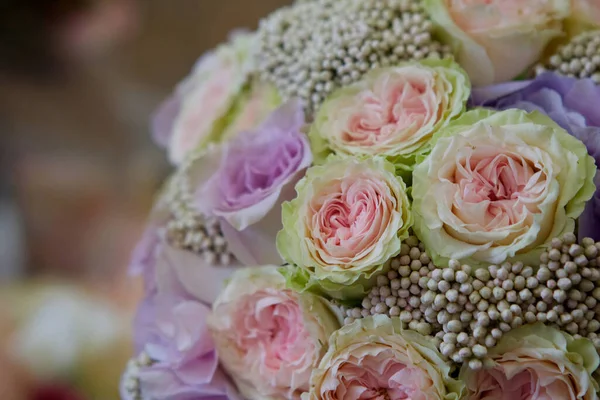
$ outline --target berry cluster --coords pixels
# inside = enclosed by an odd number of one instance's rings
[[[551,71],[574,78],[591,78],[595,83],[600,83],[600,31],[591,31],[585,32],[573,38],[570,42],[558,49],[556,53],[549,58],[548,62],[538,65],[535,70],[536,76],[546,71]]]
[[[351,323],[356,319],[377,314],[386,314],[392,317],[400,317],[407,327],[422,334],[434,336],[442,354],[458,364],[468,363],[471,368],[478,369],[483,366],[488,352],[505,333],[524,324],[540,322],[556,326],[576,337],[589,337],[600,350],[600,244],[588,238],[577,244],[575,235],[569,233],[562,238],[553,239],[549,250],[541,254],[539,267],[535,268],[516,262],[476,269],[451,259],[447,267],[436,267],[416,237],[412,236],[403,243],[400,254],[387,264],[387,274],[377,277],[377,284],[363,300],[360,307],[342,308],[346,315],[345,323]]]
[[[262,21],[259,30],[260,46],[258,68],[262,79],[273,83],[285,99],[299,96],[305,103],[309,114],[314,112],[327,96],[336,89],[357,81],[370,70],[382,66],[394,65],[401,61],[450,55],[451,50],[432,38],[433,25],[420,3],[410,0],[311,0],[298,2],[291,6],[278,10]]]
[[[222,233],[218,219],[203,215],[194,208],[189,179],[189,171],[197,157],[191,157],[175,174],[168,183],[163,202],[167,204],[170,214],[170,218],[166,226],[166,239],[172,245],[180,249],[193,252],[201,256],[210,265],[231,266],[235,261],[235,257],[229,252],[227,243]]]

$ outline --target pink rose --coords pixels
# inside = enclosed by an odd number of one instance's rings
[[[540,58],[545,48],[551,40],[562,35],[563,31],[562,21],[570,14],[570,0],[425,0],[424,4],[432,19],[439,27],[442,38],[453,45],[458,61],[468,73],[474,86],[479,86],[511,80],[523,73]]]
[[[180,164],[188,154],[212,141],[218,141],[225,127],[222,122],[228,116],[241,93],[248,76],[251,47],[254,41],[254,35],[241,35],[234,36],[230,43],[223,45],[200,58],[189,77],[180,84],[173,95],[160,106],[153,120],[153,135],[158,143],[167,147],[170,160],[175,164]]]
[[[535,263],[552,238],[574,231],[576,218],[582,213],[586,202],[591,198],[595,190],[593,181],[596,170],[594,159],[588,155],[585,145],[562,129],[546,116],[514,109],[498,112],[480,109],[469,112],[447,127],[434,145],[431,154],[413,171],[413,209],[415,216],[415,231],[438,266],[452,259],[463,260],[473,266],[484,266],[489,263],[498,264],[508,260],[519,260],[525,263]]]
[[[324,102],[316,116],[310,132],[311,143],[316,155],[325,155],[331,152],[341,155],[368,156],[381,155],[411,171],[416,156],[427,152],[431,138],[440,129],[463,112],[470,92],[470,85],[466,73],[451,59],[429,59],[424,61],[402,63],[394,67],[377,69],[369,73],[359,82],[339,89]]]
[[[315,286],[332,297],[341,299],[360,297],[377,272],[381,271],[387,260],[399,253],[402,239],[406,238],[413,220],[405,184],[395,173],[395,167],[381,156],[364,159],[334,157],[322,165],[309,168],[304,178],[296,185],[297,197],[290,202],[284,203],[282,214],[284,229],[277,235],[277,247],[282,256],[290,263],[299,267],[288,282],[296,289],[305,290]]]
[[[426,337],[412,331],[403,330],[399,318],[391,319],[384,314],[359,320],[345,326],[332,335],[328,352],[312,375],[310,392],[303,396],[303,400],[378,400],[399,399],[422,400],[458,400],[462,392],[462,385],[450,377],[451,367],[443,359],[431,337]]]
[[[183,161],[186,154],[201,145],[209,139],[213,125],[219,117],[223,116],[228,110],[231,99],[231,84],[236,81],[235,70],[232,64],[225,62],[219,64],[212,73],[210,79],[195,87],[186,95],[178,116],[175,121],[169,148],[169,154],[171,161],[177,164]]]
[[[246,268],[235,274],[229,284],[214,304],[209,323],[222,364],[234,380],[247,400],[298,399],[302,393],[308,390],[311,372],[317,365],[325,351],[324,345],[332,332],[339,327],[338,321],[323,300],[313,295],[301,295],[285,288],[285,281],[275,267]]]
[[[464,365],[460,376],[466,382],[468,393],[467,400],[596,400],[598,385],[591,375],[598,367],[599,357],[592,343],[586,339],[575,340],[568,334],[540,324],[526,326],[512,331],[505,335],[495,348],[491,349],[489,356],[493,362],[493,367],[475,372]]]

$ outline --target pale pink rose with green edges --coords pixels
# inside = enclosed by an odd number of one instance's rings
[[[464,385],[451,377],[452,368],[439,352],[432,337],[423,336],[416,332],[402,329],[400,320],[381,315],[358,320],[331,335],[329,349],[316,370],[312,374],[310,392],[303,396],[303,400],[371,400],[400,399],[423,400],[457,400],[461,398]]]
[[[222,45],[200,58],[192,72],[177,88],[175,92],[159,109],[153,121],[154,136],[158,142],[166,147],[172,163],[179,164],[193,151],[201,148],[210,142],[219,140],[230,119],[233,106],[243,91],[248,79],[252,63],[252,55],[255,38],[255,34],[239,34],[232,37],[230,42]]]
[[[419,62],[406,62],[393,67],[374,70],[357,83],[340,89],[327,98],[317,113],[309,135],[314,154],[323,160],[329,154],[357,156],[369,156],[380,155],[385,156],[403,170],[412,170],[416,156],[429,150],[429,142],[435,132],[463,112],[470,93],[469,77],[452,59],[432,59]]]
[[[275,266],[247,268],[236,272],[224,290],[213,305],[213,311],[208,321],[221,363],[230,375],[246,400],[276,400],[299,399],[302,393],[308,391],[311,373],[317,366],[325,352],[329,336],[340,327],[337,315],[325,300],[312,294],[300,294],[286,288],[285,280]]]
[[[513,330],[505,335],[496,346],[490,349],[488,355],[492,363],[483,370],[473,371],[465,364],[459,376],[466,383],[468,400],[488,400],[492,399],[505,400],[529,399],[544,400],[597,400],[598,384],[592,375],[597,370],[600,360],[592,343],[587,338],[575,339],[566,333],[539,323]]]
[[[415,217],[414,229],[437,265],[446,265],[449,259],[465,260],[475,267],[517,259],[532,265],[539,261],[539,254],[548,247],[552,238],[574,232],[576,220],[595,191],[594,178],[596,171],[595,163],[582,142],[572,136],[548,117],[540,113],[512,109],[504,111],[475,110],[467,113],[439,133],[431,153],[413,171],[413,210]]]
[[[474,86],[479,86],[511,80],[517,77],[538,61],[549,42],[563,34],[563,20],[569,16],[571,11],[571,0],[424,0],[425,7],[437,27],[442,39],[452,45],[459,62],[468,73]]]
[[[297,197],[290,202],[284,203],[282,209],[283,228],[277,236],[277,248],[284,259],[297,268],[283,270],[291,287],[299,291],[312,290],[339,299],[360,298],[372,285],[377,273],[384,269],[386,261],[399,253],[402,240],[408,237],[413,220],[406,188],[402,179],[396,176],[394,165],[379,156],[366,159],[332,156],[325,164],[309,168],[304,178],[296,185]]]

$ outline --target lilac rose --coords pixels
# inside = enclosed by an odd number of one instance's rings
[[[235,271],[243,266],[236,262],[226,266],[209,264],[204,257],[192,252],[176,248],[166,242],[161,231],[148,229],[143,236],[134,252],[130,272],[142,276],[144,283],[144,289],[147,299],[155,296],[157,292],[160,278],[157,274],[157,269],[168,268],[178,280],[183,289],[189,293],[193,293],[196,298],[203,303],[210,304],[216,299],[226,282]],[[151,315],[153,311],[147,312],[143,311],[151,306],[145,302],[139,308],[137,318],[145,314]],[[145,341],[139,339],[136,332],[136,347],[139,351]]]
[[[152,362],[149,366],[140,367],[138,374],[140,391],[143,399],[168,400],[210,399],[219,400],[238,400],[239,396],[231,382],[219,366],[217,353],[206,323],[210,308],[195,296],[186,291],[180,283],[174,270],[174,265],[179,261],[168,252],[161,251],[156,262],[155,270],[156,284],[156,291],[150,292],[141,304],[135,322],[137,352],[145,352]],[[127,398],[127,394],[123,393],[123,398]]]
[[[153,295],[157,289],[156,269],[163,264],[168,263],[181,283],[184,289],[193,294],[201,301],[207,304],[212,304],[224,286],[224,282],[238,269],[244,266],[239,261],[233,260],[226,265],[221,265],[215,260],[195,252],[178,248],[170,244],[167,238],[166,226],[172,217],[171,212],[167,207],[165,198],[159,197],[149,218],[149,222],[139,241],[134,248],[129,265],[129,275],[142,278],[146,295]]]
[[[155,281],[154,272],[157,256],[160,250],[161,238],[161,229],[154,225],[149,225],[145,230],[141,238],[133,250],[128,270],[130,276],[141,276],[144,282],[145,292],[152,292],[155,288]]]
[[[181,107],[182,99],[179,91],[175,91],[175,93],[162,102],[158,107],[152,116],[151,121],[151,135],[156,144],[163,148],[168,148],[172,133],[175,121],[180,111]]]
[[[196,183],[195,202],[201,212],[222,218],[222,229],[230,250],[238,259],[247,265],[278,264],[282,262],[275,245],[275,236],[281,228],[281,204],[295,197],[294,185],[304,176],[304,172],[312,162],[312,156],[308,139],[302,131],[305,122],[303,109],[300,101],[292,100],[274,111],[257,130],[242,133],[228,142],[223,143],[220,147],[206,152],[193,167],[198,176],[194,179]]]
[[[572,135],[579,139],[586,145],[588,152],[596,161],[596,166],[600,168],[600,114],[597,109],[600,99],[600,86],[596,85],[591,79],[579,79],[567,77],[552,73],[545,73],[532,80],[528,81],[512,82],[473,89],[471,101],[471,106],[481,106],[501,110],[516,108],[525,110],[542,112],[550,117],[558,124]],[[594,196],[587,204],[584,212],[579,218],[579,238],[590,237],[596,240],[600,240],[600,191],[597,190]],[[600,185],[600,174],[596,176],[596,187]]]

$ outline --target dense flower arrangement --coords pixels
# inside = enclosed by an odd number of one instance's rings
[[[131,271],[144,277],[146,293],[135,321],[136,352],[122,377],[123,400],[361,400],[598,399],[600,370],[600,173],[600,2],[593,0],[299,0],[265,18],[256,32],[239,33],[202,59],[158,111],[153,122],[153,135],[177,169],[159,196],[144,235],[134,255]]]

